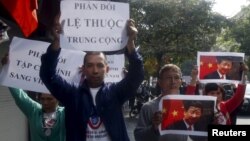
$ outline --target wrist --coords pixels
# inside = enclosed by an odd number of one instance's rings
[[[59,40],[54,40],[51,45],[52,45],[52,49],[56,51],[60,48],[60,45]]]
[[[134,50],[135,52],[135,47],[134,40],[128,40],[127,44],[126,48],[127,46],[128,52],[130,55]]]

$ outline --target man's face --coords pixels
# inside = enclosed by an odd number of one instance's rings
[[[88,85],[92,88],[100,87],[104,80],[104,78],[109,69],[105,61],[105,56],[102,54],[92,54],[87,57],[84,65],[84,73],[88,83]]]
[[[232,61],[228,60],[222,60],[221,63],[220,62],[217,66],[219,72],[224,75],[224,74],[228,74],[230,71],[232,67]]]
[[[196,123],[200,118],[202,115],[202,109],[199,107],[190,106],[189,108],[185,113],[185,114],[184,118],[186,122],[190,125],[192,125]]]
[[[56,98],[55,98],[50,94],[41,94],[40,98],[40,102],[42,106],[43,111],[46,113],[54,112],[55,111],[58,104],[58,102]]]
[[[181,79],[181,74],[179,72],[171,70],[164,72],[159,80],[159,85],[161,88],[163,92],[167,92],[168,94],[172,94],[178,92],[182,82]]]

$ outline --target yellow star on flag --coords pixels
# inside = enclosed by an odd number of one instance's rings
[[[177,116],[178,115],[178,111],[174,110],[172,113],[173,117]]]
[[[213,66],[212,62],[211,64],[210,62],[208,65],[208,68],[212,68]]]

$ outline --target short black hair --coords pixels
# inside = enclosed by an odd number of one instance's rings
[[[96,55],[103,54],[105,59],[106,60],[104,60],[107,65],[107,57],[105,53],[103,52],[94,51],[90,51],[85,53],[87,54],[84,56],[84,66],[86,64],[87,58],[88,56],[92,55]]]
[[[188,100],[184,101],[184,108],[186,112],[192,105],[192,107],[196,107],[201,109],[201,112],[203,112],[203,106],[201,102],[202,101],[194,100]]]
[[[225,60],[233,62],[233,60],[234,60],[232,56],[217,56],[216,59],[217,59],[217,63],[221,63],[224,59]]]
[[[223,99],[225,96],[225,92],[224,88],[216,83],[207,83],[205,86],[204,91],[204,95],[207,95],[209,92],[218,90],[219,88],[222,93]]]

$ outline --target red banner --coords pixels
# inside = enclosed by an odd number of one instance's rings
[[[162,111],[163,115],[161,116],[163,116],[162,127],[160,128],[164,129],[168,126],[176,121],[181,120],[184,116],[184,110],[183,101],[181,100],[174,100],[166,99],[168,100],[163,100]]]
[[[25,37],[27,37],[31,35],[37,28],[38,27],[38,23],[36,9],[38,8],[37,1],[38,0],[0,0],[0,1],[5,8],[13,18],[19,26]]]
[[[200,69],[200,79],[201,79],[205,78],[203,77],[210,73],[216,70],[217,69],[216,56],[200,56],[200,67],[199,65]]]

